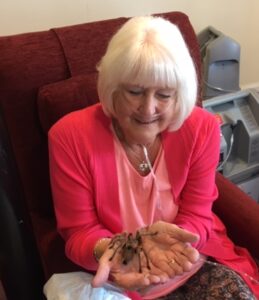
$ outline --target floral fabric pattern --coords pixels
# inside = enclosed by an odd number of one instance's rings
[[[172,300],[170,299],[179,300],[216,300],[230,299],[239,300],[243,299],[256,300],[255,296],[254,296],[250,289],[239,275],[235,272],[227,267],[223,265],[217,264],[211,264],[208,262],[193,276],[182,286],[173,292],[158,300]]]

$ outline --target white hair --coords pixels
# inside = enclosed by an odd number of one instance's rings
[[[105,113],[110,116],[114,116],[113,101],[113,94],[121,84],[129,83],[147,87],[159,87],[174,88],[176,91],[176,114],[169,129],[174,130],[178,129],[189,115],[195,105],[197,97],[197,79],[195,67],[185,42],[177,26],[166,20],[160,17],[145,16],[143,17],[135,17],[128,20],[111,39],[109,43],[105,54],[102,58],[98,66],[99,75],[98,78],[98,94]]]

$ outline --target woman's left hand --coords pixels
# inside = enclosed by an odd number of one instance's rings
[[[199,238],[199,236],[181,228],[176,225],[168,223],[161,221],[159,221],[148,227],[145,231],[147,233],[142,233],[142,239],[143,249],[149,259],[152,266],[167,274],[171,278],[176,275],[180,275],[185,272],[190,270],[193,264],[199,260],[199,254],[198,250],[192,247],[190,243],[196,242]]]

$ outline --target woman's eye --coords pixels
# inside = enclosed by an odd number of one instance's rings
[[[157,94],[159,98],[163,99],[167,99],[171,97],[171,95],[169,94],[165,94],[159,93]]]
[[[128,92],[129,94],[137,96],[142,94],[144,92],[140,90],[128,90]]]

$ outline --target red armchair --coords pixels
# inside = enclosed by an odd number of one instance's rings
[[[46,31],[0,37],[0,177],[0,224],[1,228],[0,265],[0,273],[8,299],[43,299],[42,287],[46,280],[54,273],[77,270],[80,268],[65,258],[64,245],[56,230],[49,180],[48,167],[47,132],[51,125],[64,114],[91,104],[98,101],[96,90],[96,75],[95,66],[102,55],[110,37],[126,19],[118,19],[102,21],[53,29]],[[213,208],[226,224],[229,234],[237,244],[247,247],[255,257],[259,259],[259,205],[221,175],[217,173],[217,183],[219,190],[219,197]],[[164,16],[179,26],[189,47],[199,75],[201,70],[199,48],[194,31],[187,16],[179,12],[165,13]]]

